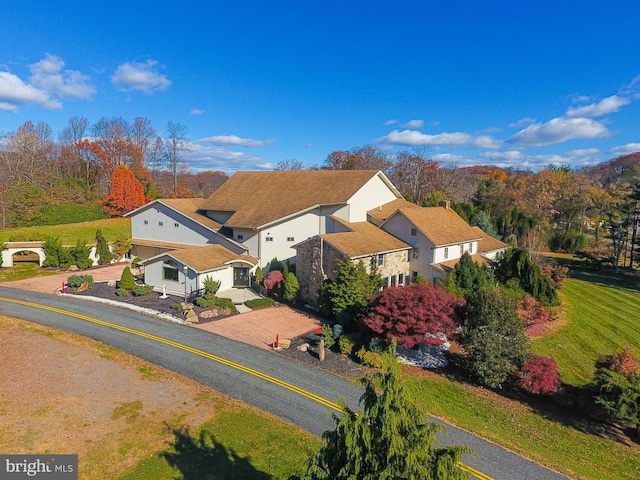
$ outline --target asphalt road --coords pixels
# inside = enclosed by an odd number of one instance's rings
[[[358,385],[321,370],[310,368],[269,351],[186,326],[172,323],[124,309],[67,297],[61,297],[0,287],[0,313],[69,331],[94,339],[191,378],[218,391],[269,412],[316,435],[335,426],[330,414],[337,414],[335,402],[340,399],[357,411],[362,388]],[[566,478],[465,431],[446,425],[446,433],[438,438],[444,445],[466,445],[476,453],[464,459],[465,464],[477,471],[475,478],[485,479],[549,480]]]

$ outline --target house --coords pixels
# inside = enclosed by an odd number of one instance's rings
[[[313,236],[327,233],[337,219],[349,222],[366,222],[368,210],[402,197],[381,171],[303,171],[237,172],[207,199],[164,199],[156,200],[128,213],[132,223],[132,254],[143,259],[146,282],[158,286],[163,285],[170,291],[181,293],[176,282],[158,275],[164,271],[165,260],[175,262],[175,270],[185,266],[178,258],[180,251],[211,245],[219,245],[238,257],[245,255],[256,261],[248,272],[250,276],[258,266],[268,269],[270,261],[276,257],[281,261],[296,261],[296,244]],[[204,270],[187,263],[187,278],[195,289]],[[224,264],[227,270],[239,268],[236,260],[227,260]],[[166,273],[176,276],[167,265]],[[217,275],[222,275],[221,268],[216,267]],[[228,273],[228,278],[241,278]],[[232,282],[235,287],[243,283]]]
[[[272,259],[295,263],[302,298],[314,302],[323,279],[333,279],[338,259],[345,258],[370,266],[373,260],[388,286],[403,285],[421,276],[436,283],[467,251],[480,261],[488,261],[507,246],[478,228],[469,226],[445,201],[438,207],[420,207],[405,200],[382,172],[357,170],[319,170],[307,171],[237,172],[208,198],[155,200],[127,214],[132,220],[132,254],[143,259],[146,282],[174,293],[201,289],[206,276],[222,282],[222,288],[248,286],[257,266],[267,270]]]
[[[316,302],[322,282],[326,279],[334,280],[338,261],[347,258],[354,262],[362,262],[369,273],[372,261],[387,285],[404,285],[410,270],[409,256],[412,247],[369,222],[350,223],[331,216],[328,223],[332,233],[317,235],[297,244],[296,275],[300,286],[299,295],[302,300],[312,304]]]

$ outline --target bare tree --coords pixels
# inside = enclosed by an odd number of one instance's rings
[[[153,128],[149,119],[145,117],[136,117],[130,128],[130,134],[133,144],[138,147],[146,159],[153,141],[157,134],[154,128]]]
[[[294,158],[287,159],[278,161],[276,168],[273,170],[280,171],[299,171],[307,169],[304,163]]]
[[[180,157],[182,152],[188,151],[187,140],[186,135],[187,127],[179,123],[174,123],[169,121],[167,125],[167,130],[168,138],[166,143],[169,168],[173,176],[173,191],[174,195],[178,196],[178,175],[180,172],[181,168],[184,169],[184,163]]]

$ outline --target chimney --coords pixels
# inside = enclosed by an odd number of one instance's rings
[[[449,210],[450,208],[450,201],[446,200],[441,200],[438,205],[446,209],[444,210]]]

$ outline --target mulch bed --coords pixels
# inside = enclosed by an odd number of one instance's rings
[[[318,369],[325,370],[346,378],[360,378],[364,376],[368,369],[355,361],[351,357],[329,349],[325,349],[325,360],[320,362],[316,339],[316,335],[312,332],[308,333],[292,339],[290,348],[280,350],[279,354],[295,360]],[[310,345],[306,352],[300,351],[297,347],[306,343]]]

